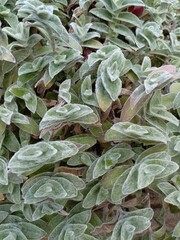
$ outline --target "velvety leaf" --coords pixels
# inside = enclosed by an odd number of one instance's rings
[[[11,123],[11,119],[13,114],[13,112],[7,109],[2,106],[0,106],[0,119],[5,123],[9,125]]]
[[[127,140],[132,140],[137,139],[143,141],[159,142],[166,143],[167,141],[167,137],[162,133],[160,131],[153,127],[146,126],[142,126],[135,124],[127,122],[121,122],[115,124],[106,132],[105,136],[105,140],[108,141],[116,141],[120,142],[126,139]]]
[[[163,200],[166,202],[176,206],[179,208],[180,208],[180,191],[175,191],[171,193]]]
[[[7,238],[14,239],[19,238],[23,240],[29,239],[38,240],[45,236],[46,234],[46,232],[38,227],[30,223],[28,223],[22,222],[24,223],[11,224],[13,223],[1,224],[0,229],[0,237],[3,239]]]
[[[101,19],[105,20],[109,22],[110,21],[112,21],[112,17],[110,13],[105,9],[99,8],[93,8],[95,9],[91,9],[90,13],[91,13],[96,16],[100,18]]]
[[[7,166],[7,162],[5,158],[4,160],[4,158],[0,156],[0,184],[5,185],[9,184],[8,183],[8,175]]]
[[[84,199],[83,203],[83,207],[86,208],[90,208],[96,205],[99,205],[100,204],[106,199],[108,192],[107,190],[103,188],[100,184],[96,184],[89,192]]]
[[[71,86],[71,80],[69,79],[67,80],[65,80],[59,87],[59,91],[58,96],[59,100],[63,99],[66,103],[70,103],[71,101],[71,95],[69,91]]]
[[[138,27],[141,27],[142,23],[140,19],[136,16],[133,14],[129,12],[121,12],[121,14],[120,12],[116,18],[117,19],[123,22],[126,22]]]
[[[118,221],[113,231],[113,233],[111,239],[113,240],[117,240],[120,238],[124,240],[127,239],[132,239],[133,235],[137,233],[141,233],[142,232],[150,227],[151,223],[150,221],[153,216],[153,211],[154,210],[146,208],[148,209],[143,209],[148,211],[151,210],[151,214],[148,216],[139,215],[139,213],[136,217],[136,211],[132,212],[133,215],[131,217],[131,213]],[[137,211],[138,213],[138,210]]]
[[[36,144],[29,145],[22,148],[17,152],[14,155],[10,160],[10,161],[8,166],[11,171],[20,175],[21,174],[27,174],[33,172],[37,170],[45,164],[47,164],[57,162],[65,158],[70,157],[78,152],[78,148],[73,143],[66,141],[53,141],[51,142],[40,142]]]
[[[7,131],[4,139],[3,144],[3,145],[12,152],[17,152],[19,150],[20,146],[19,142],[13,132],[8,131],[8,133]]]
[[[40,128],[41,130],[45,128],[59,124],[65,122],[81,123],[86,124],[92,124],[97,122],[98,121],[98,117],[97,116],[90,107],[84,105],[78,104],[67,104],[63,106],[56,106],[47,111],[42,120],[40,123]]]
[[[180,220],[175,227],[173,231],[173,232],[172,236],[178,238],[180,237]]]
[[[118,145],[112,148],[103,155],[100,157],[95,161],[93,163],[88,170],[87,174],[91,172],[92,170],[92,179],[95,179],[103,175],[109,170],[117,164],[122,163],[126,161],[134,156],[134,152],[130,149],[121,148],[121,146],[118,147]]]

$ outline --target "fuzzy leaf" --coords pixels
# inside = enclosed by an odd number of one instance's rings
[[[37,170],[43,166],[45,164],[47,164],[57,162],[65,158],[71,157],[71,156],[76,154],[78,151],[78,149],[75,144],[72,143],[67,141],[54,141],[50,142],[40,142],[36,144],[28,145],[22,148],[17,152],[14,155],[10,160],[8,166],[11,171],[20,175],[21,174],[28,174],[33,172]]]

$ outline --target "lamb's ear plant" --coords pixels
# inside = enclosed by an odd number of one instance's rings
[[[102,240],[106,239],[113,240],[149,239],[158,240],[180,240],[180,234],[180,71],[180,2],[176,0],[94,0],[28,0],[0,0],[0,240]]]

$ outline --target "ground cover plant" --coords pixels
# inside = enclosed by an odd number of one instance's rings
[[[0,0],[0,240],[128,240],[135,239],[160,240],[176,240],[180,239],[180,99],[180,2],[176,0],[16,0]]]

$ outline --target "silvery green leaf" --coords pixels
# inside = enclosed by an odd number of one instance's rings
[[[20,185],[18,184],[10,184],[11,186],[9,189],[9,191],[6,195],[7,199],[11,202],[16,204],[20,204],[21,202],[21,192]]]
[[[135,26],[140,27],[142,26],[142,21],[135,15],[129,12],[121,12],[114,18],[123,22],[131,24]]]
[[[82,209],[82,203],[75,205],[75,207],[73,207],[69,214],[66,218],[60,219],[59,223],[57,225],[57,220],[55,217],[54,221],[53,221],[49,223],[53,226],[53,230],[51,233],[49,237],[50,240],[58,240],[60,235],[63,237],[68,225],[71,224],[79,224],[86,225],[90,220],[91,216],[91,212],[90,210],[86,210]]]
[[[119,10],[119,6],[120,8],[121,6],[120,10],[122,8],[126,8],[130,6],[144,6],[144,2],[140,0],[135,1],[137,0],[127,0],[129,1],[124,0],[122,1],[116,0],[115,3]]]
[[[78,190],[83,190],[81,189],[85,188],[85,184],[84,181],[77,176],[73,174],[67,173],[65,173],[61,172],[63,173],[58,173],[53,176],[56,177],[61,177],[73,183],[74,185],[77,189]]]
[[[88,9],[91,4],[91,0],[79,0],[79,4],[82,10],[83,9]]]
[[[80,145],[79,150],[80,151],[86,151],[84,150],[88,149],[96,144],[97,141],[95,137],[90,134],[82,134],[78,135],[75,135],[68,138],[65,140],[68,140],[76,144]]]
[[[151,59],[147,56],[145,56],[143,60],[142,65],[141,67],[143,71],[147,71],[146,70],[151,68]]]
[[[104,60],[108,58],[113,54],[111,53],[117,52],[115,51],[119,52],[119,50],[117,46],[113,45],[106,45],[108,46],[104,46],[95,53],[91,53],[88,58],[88,64],[90,67],[94,65],[96,62]]]
[[[3,142],[3,145],[7,147],[6,148],[12,152],[15,152],[19,150],[20,146],[19,142],[16,137],[14,133],[10,131],[7,131]]]
[[[45,57],[47,58],[41,57],[35,58],[35,59],[33,62],[29,62],[25,63],[20,67],[18,71],[18,75],[22,75],[38,71],[41,71],[44,67],[48,65],[48,63],[52,61],[52,57],[48,56]]]
[[[156,90],[156,91],[152,97],[149,103],[149,114],[157,118],[159,118],[170,122],[176,125],[177,126],[179,125],[179,121],[178,120],[172,113],[168,112],[166,106],[165,107],[162,103],[162,97],[161,92],[160,90]]]
[[[18,112],[14,112],[12,116],[12,122],[16,124],[29,124],[30,122],[28,117]]]
[[[93,168],[92,177],[94,179],[99,177],[103,175],[109,170],[117,164],[122,163],[131,158],[134,156],[134,152],[130,149],[123,148],[116,146],[109,150],[95,161],[93,163],[88,170],[87,173],[92,171],[91,169]]]
[[[178,93],[177,94],[173,102],[173,108],[176,109],[180,108],[180,92]]]
[[[14,63],[16,62],[16,60],[12,53],[11,52],[11,51],[6,48],[2,46],[0,46],[0,60],[3,61],[3,60],[6,61]]]
[[[7,238],[12,239],[14,240],[18,238],[24,240],[30,239],[37,240],[38,240],[46,236],[46,232],[32,223],[21,222],[19,223],[11,223],[1,224],[0,227],[0,237],[2,240],[9,239]]]
[[[176,225],[173,231],[172,236],[178,238],[180,237],[180,220]]]
[[[6,211],[0,211],[0,222],[2,222],[5,218],[6,220],[6,216],[7,217],[9,213]]]
[[[13,112],[5,108],[1,105],[0,108],[0,119],[5,123],[9,125],[10,125],[13,114]]]
[[[69,224],[66,229],[65,231],[64,238],[61,238],[66,240],[76,238],[78,237],[82,237],[81,236],[85,231],[87,229],[87,225],[83,224]]]
[[[35,221],[41,218],[46,215],[50,215],[59,211],[63,209],[64,206],[55,202],[51,201],[43,201],[45,202],[41,202],[37,204],[34,212],[33,213],[32,217],[33,221]]]
[[[79,153],[74,156],[73,156],[70,158],[69,159],[67,163],[68,165],[73,166],[82,165],[82,164],[84,165],[91,166],[92,162],[96,159],[95,155],[88,152],[81,152]]]
[[[95,30],[99,32],[106,33],[108,33],[109,29],[107,25],[103,23],[99,22],[93,22],[93,26],[92,24],[91,29]]]
[[[97,184],[93,186],[95,187],[91,188],[91,189],[86,196],[83,201],[83,207],[86,208],[92,208],[93,206],[101,204],[107,197],[108,193],[108,191],[102,187],[100,183]]]
[[[154,127],[144,126],[127,122],[120,122],[115,124],[106,132],[105,136],[105,140],[108,141],[113,141],[120,142],[126,140],[133,141],[135,140],[142,141],[158,142],[167,143],[168,138],[161,132],[155,128]]]
[[[100,107],[104,112],[110,107],[112,103],[112,99],[111,98],[105,89],[102,83],[102,81],[100,77],[98,77],[96,81],[96,95],[98,103]]]
[[[29,27],[25,27],[25,24],[22,22],[18,22],[16,26],[9,27],[5,27],[3,28],[3,32],[4,32],[8,35],[17,40],[19,40],[23,42],[24,42],[28,39],[29,35]]]
[[[41,98],[37,97],[37,102],[36,113],[41,117],[43,117],[45,114],[47,110],[47,108],[44,102]]]
[[[109,11],[105,10],[107,9],[99,8],[94,8],[90,10],[90,14],[91,13],[97,17],[106,21],[111,22],[112,22],[112,16]]]
[[[159,159],[154,156],[154,160],[153,158],[153,154],[151,155],[152,159],[148,159],[143,161],[138,164],[134,165],[131,169],[126,179],[123,184],[122,191],[124,195],[127,195],[134,192],[138,190],[146,187],[151,184],[154,180],[155,179],[159,179],[164,178],[170,175],[178,170],[179,166],[175,162],[171,161],[166,161],[163,159]]]
[[[123,187],[123,185],[130,171],[130,168],[123,167],[124,171],[122,172],[121,173],[117,178],[113,186],[111,194],[111,198],[113,202],[117,204],[122,202],[120,201],[127,196],[123,193],[122,189]]]
[[[77,196],[78,192],[77,188],[74,186],[73,182],[72,182],[65,178],[56,176],[48,176],[44,175],[42,176],[40,175],[33,178],[30,178],[22,188],[22,192],[25,204],[32,204],[39,203],[45,200],[51,199],[52,200],[61,199],[72,198],[76,196]]]
[[[69,91],[70,91],[71,84],[71,80],[69,79],[66,80],[60,84],[59,89],[58,96],[59,102],[62,98],[66,103],[70,103],[71,101],[71,95]]]
[[[132,239],[134,234],[140,233],[144,231],[149,228],[151,224],[150,220],[152,219],[153,215],[153,210],[149,208],[145,209],[142,209],[147,211],[142,213],[137,212],[140,211],[142,210],[138,210],[133,212],[131,212],[123,217],[125,218],[120,219],[116,224],[112,234],[111,240],[117,240],[121,239],[124,240],[128,239]]]
[[[123,54],[120,50],[121,49],[116,49],[118,50],[113,51],[110,57],[100,63],[97,74],[98,77],[96,81],[96,95],[100,108],[104,111],[106,111],[109,106],[111,105],[112,101],[115,101],[118,97],[121,91],[122,83],[120,78],[119,77],[123,69],[125,61],[125,58]]]
[[[168,182],[161,182],[159,183],[158,183],[157,187],[158,185],[158,187],[166,196],[175,191],[176,191],[176,189],[173,185]]]
[[[133,43],[134,45],[136,42],[136,38],[134,34],[129,28],[122,24],[112,24],[111,26],[112,30],[116,33],[118,33],[126,37],[126,39]]]
[[[8,174],[7,167],[7,163],[6,159],[4,159],[1,155],[0,158],[0,184],[5,185],[9,184],[8,183]]]
[[[98,107],[98,105],[95,93],[93,93],[92,86],[91,76],[89,74],[88,77],[87,75],[81,85],[81,95],[83,102],[89,105],[95,106]]]
[[[158,68],[149,74],[145,80],[144,83],[145,90],[147,94],[148,94],[154,90],[155,89],[164,87],[166,85],[172,80],[173,76],[176,72],[176,67],[171,65],[165,65],[159,68]]]
[[[166,202],[176,206],[179,208],[180,208],[180,191],[177,190],[171,193],[167,196],[166,197],[164,200]]]
[[[151,94],[146,94],[144,90],[144,86],[143,85],[139,85],[141,86],[137,87],[126,101],[122,109],[120,119],[122,122],[126,121],[130,121],[143,107],[144,106],[151,96]]]
[[[47,31],[46,35],[47,34],[49,29],[50,33],[50,34],[54,33],[54,36],[67,44],[68,42],[68,34],[59,17],[54,14],[53,13],[54,9],[58,9],[51,5],[47,5],[37,0],[37,1],[32,0],[27,2],[17,1],[16,5],[19,7],[18,13],[18,17],[19,16],[23,17],[25,21],[31,21],[35,22],[34,24],[38,26],[41,26],[42,30],[43,28]]]
[[[91,39],[84,41],[82,45],[83,47],[96,49],[100,49],[104,46],[103,45],[100,41],[94,39]]]
[[[12,121],[17,127],[26,132],[34,135],[37,136],[39,135],[39,127],[36,121],[33,119],[29,117],[27,117],[21,114],[21,115],[18,113],[14,113],[12,119]]]
[[[73,28],[74,32],[79,40],[83,42],[84,42],[93,38],[100,37],[100,34],[96,32],[88,32],[90,29],[92,25],[92,23],[88,23],[82,26],[80,26],[74,22],[73,22],[69,25]]]
[[[11,159],[10,159],[8,167],[11,171],[12,172],[19,174],[17,175],[24,174],[28,174],[33,172],[37,170],[46,164],[57,162],[65,158],[71,157],[71,156],[75,155],[78,151],[78,149],[75,144],[72,143],[68,141],[53,141],[51,142],[40,142],[36,144],[33,144],[22,147],[19,151],[15,153]]]
[[[80,123],[87,124],[92,124],[97,122],[98,121],[98,117],[97,116],[91,108],[85,105],[79,104],[70,104],[70,103],[63,106],[56,106],[47,111],[42,120],[40,123],[40,130],[41,130],[48,127],[63,123],[64,122]]]
[[[48,71],[49,69],[49,75],[51,78],[52,79],[59,73],[64,69],[68,67],[68,65],[74,63],[81,58],[80,52],[76,50],[70,49],[65,49],[54,56],[53,60],[49,62],[49,66]]]
[[[178,190],[180,190],[180,174],[175,175],[172,179],[171,179]]]

